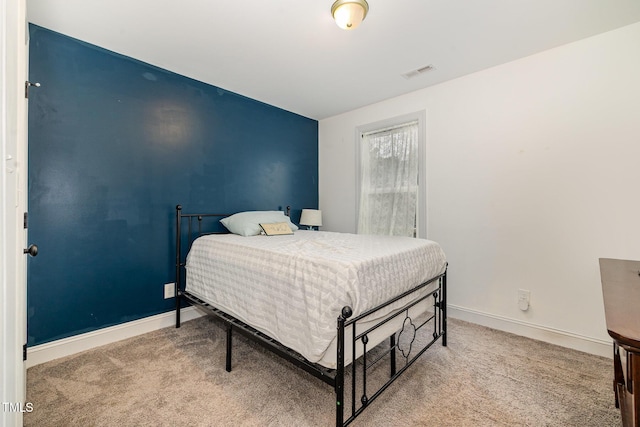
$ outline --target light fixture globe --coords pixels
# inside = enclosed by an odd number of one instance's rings
[[[358,27],[360,23],[364,20],[369,10],[369,6],[366,0],[336,0],[332,6],[331,11],[333,17],[339,27],[346,30],[352,30]]]

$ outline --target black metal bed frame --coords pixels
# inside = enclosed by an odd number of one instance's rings
[[[186,254],[195,238],[205,234],[225,234],[225,231],[203,231],[202,223],[205,218],[221,218],[229,215],[212,213],[200,214],[183,214],[181,205],[176,205],[176,260],[175,264],[176,328],[180,328],[180,312],[183,300],[200,307],[224,323],[226,330],[226,371],[231,372],[233,330],[240,333],[333,387],[336,394],[336,426],[347,426],[363,411],[430,347],[441,337],[443,346],[447,345],[446,338],[447,320],[446,297],[447,271],[413,288],[374,308],[352,318],[352,308],[344,306],[337,320],[337,369],[332,369],[310,362],[298,353],[286,347],[277,341],[184,290],[186,275],[184,269],[186,262]],[[389,349],[371,361],[367,360],[369,350],[367,346],[371,332],[395,318],[401,316],[405,316],[401,330],[389,336]],[[437,287],[424,295],[383,318],[364,331],[357,332],[356,324],[376,312],[408,296],[419,292],[437,280]],[[389,379],[367,396],[367,371],[387,355],[390,360],[390,372]],[[349,342],[352,346],[351,381],[350,415],[345,414],[345,375],[349,373],[345,366],[345,347]],[[433,297],[433,312],[425,319],[421,319],[417,327],[409,314],[411,308]],[[418,350],[414,351],[413,347],[416,332],[430,323],[434,324],[431,339]],[[408,351],[400,345],[399,338],[404,332],[408,322],[413,330],[413,336],[408,344]],[[187,220],[186,251],[182,252],[182,222]],[[362,363],[356,363],[355,356],[358,341],[363,346],[363,355],[358,359]],[[404,366],[397,368],[396,359],[398,352],[405,358]],[[358,389],[363,389],[358,405],[356,395]],[[356,386],[358,373],[362,375],[361,383]],[[346,341],[345,333],[350,330],[350,340]],[[289,216],[290,206],[285,213]],[[358,372],[358,364],[363,369]]]

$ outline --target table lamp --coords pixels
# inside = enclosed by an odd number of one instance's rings
[[[322,226],[322,214],[321,210],[309,209],[303,209],[301,215],[300,221],[300,225],[304,225],[308,227],[308,230],[312,230],[316,227]]]

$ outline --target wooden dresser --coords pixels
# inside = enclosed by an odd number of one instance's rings
[[[607,329],[609,334],[613,338],[614,358],[614,387],[616,407],[620,407],[623,426],[640,427],[640,261],[609,259],[599,259]]]

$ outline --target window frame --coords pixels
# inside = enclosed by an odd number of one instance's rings
[[[363,134],[408,123],[416,120],[418,124],[418,181],[416,223],[416,236],[419,238],[427,238],[427,180],[426,157],[426,110],[422,110],[359,126],[355,130],[355,159],[356,201],[355,218],[356,230],[358,226],[361,191],[361,170],[362,156],[361,147]]]

